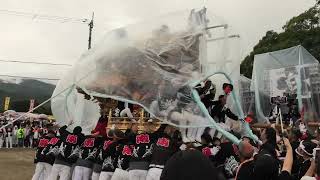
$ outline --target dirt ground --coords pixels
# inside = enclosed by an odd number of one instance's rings
[[[34,166],[33,161],[35,150],[26,148],[24,149],[20,148],[8,149],[3,148],[5,149],[0,149],[0,180],[31,180],[32,176],[34,172],[35,164]]]

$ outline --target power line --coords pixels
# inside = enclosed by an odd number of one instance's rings
[[[14,11],[2,9],[0,9],[0,13],[3,14],[18,16],[32,18],[32,20],[39,19],[39,20],[43,20],[54,21],[62,23],[79,23],[88,24],[89,22],[89,20],[85,18],[75,18],[59,16],[50,15],[40,14],[25,12]]]
[[[45,80],[58,81],[61,79],[55,78],[49,78],[35,77],[31,77],[21,76],[7,75],[1,75],[0,73],[0,76],[5,77],[19,78],[28,79],[32,79]]]
[[[47,65],[62,66],[73,66],[70,64],[65,64],[53,63],[43,62],[45,63],[41,62],[38,62],[26,61],[10,60],[0,59],[0,62],[14,63],[18,63],[31,64],[36,64]]]

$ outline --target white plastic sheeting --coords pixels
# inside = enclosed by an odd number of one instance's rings
[[[278,51],[261,54],[255,56],[254,61],[252,80],[251,89],[255,91],[255,99],[256,113],[259,121],[263,122],[267,121],[269,114],[274,106],[271,102],[271,97],[288,97],[288,95],[292,97],[296,96],[296,100],[299,107],[299,111],[302,112],[304,120],[311,121],[316,120],[319,115],[319,74],[319,63],[306,49],[301,46],[296,46],[294,47]]]

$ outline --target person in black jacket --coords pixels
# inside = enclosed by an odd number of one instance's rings
[[[119,142],[121,142],[121,140],[125,139],[125,135],[124,134],[121,130],[117,129],[115,129],[110,137],[105,138],[103,142],[102,146],[100,146],[100,151],[98,159],[102,166],[100,175],[99,180],[111,180],[112,177],[116,169],[118,163],[117,158],[118,158],[117,147],[119,146]]]
[[[137,126],[133,126],[134,132],[130,132],[130,131],[128,128],[127,130],[124,137],[119,139],[117,142],[115,157],[115,168],[116,168],[112,176],[112,179],[110,180],[127,180],[129,179],[129,175],[128,171],[129,167],[129,163],[132,157],[133,152],[132,141],[129,140],[130,137],[135,134]]]
[[[47,153],[48,149],[45,148],[50,145],[49,143],[51,139],[55,137],[55,133],[53,131],[49,131],[48,134],[45,135],[40,138],[36,151],[34,162],[36,165],[35,173],[34,174],[32,178],[32,180],[38,180],[42,178],[40,177],[48,177],[51,171],[52,166],[54,162],[54,156],[50,155],[47,155]]]
[[[218,172],[216,167],[213,165],[211,161],[200,152],[196,150],[187,150],[185,151],[181,151],[174,154],[168,161],[163,171],[162,172],[160,180],[216,180],[221,179]]]
[[[273,179],[277,179],[279,173],[280,167],[280,166],[279,162],[277,158],[276,147],[277,146],[276,139],[276,130],[270,127],[265,129],[264,129],[261,135],[261,140],[263,144],[261,145],[259,153],[255,156],[254,161],[255,161],[254,165],[253,174],[254,179],[267,179],[265,180]],[[264,168],[267,167],[269,168]]]
[[[150,131],[149,125],[146,125],[143,132],[133,133],[128,133],[126,134],[131,134],[129,138],[129,142],[130,142],[133,148],[132,151],[132,156],[130,160],[129,167],[129,179],[131,180],[135,180],[146,179],[147,174],[151,159],[152,155],[153,144],[155,140]]]
[[[166,124],[162,124],[158,129],[158,130],[151,135],[154,140],[152,151],[151,161],[149,167],[148,173],[146,179],[147,180],[159,180],[163,169],[165,164],[170,157],[177,151],[179,147],[178,146],[177,140],[173,138],[174,129],[173,127]]]
[[[309,168],[311,164],[311,162],[313,155],[313,149],[317,147],[317,144],[316,144],[309,140],[305,140],[300,142],[299,146],[295,151],[298,156],[299,161],[298,162],[298,173],[294,176],[298,179],[300,179],[305,175]]]
[[[213,119],[214,118],[219,123],[225,123],[225,116],[229,117],[230,119],[237,120],[239,119],[238,116],[231,112],[231,110],[229,108],[225,107],[226,103],[227,97],[226,95],[220,95],[218,101],[214,101],[213,104],[213,105],[210,109],[210,113]]]
[[[84,140],[80,147],[79,157],[75,164],[74,173],[72,178],[73,180],[86,179],[90,179],[90,178],[92,174],[94,162],[98,154],[98,150],[102,141],[102,137],[95,137],[92,135],[87,135]]]
[[[78,126],[74,128],[72,133],[71,133],[66,130],[67,126],[64,126],[59,129],[60,136],[60,145],[59,149],[58,154],[55,159],[49,178],[49,180],[56,180],[59,176],[61,180],[69,180],[71,177],[71,169],[72,165],[76,162],[79,157],[80,147],[84,140],[84,136],[82,133],[82,127]]]
[[[102,171],[102,166],[104,161],[103,156],[103,150],[109,147],[110,142],[112,142],[114,134],[114,129],[111,128],[106,131],[106,135],[105,136],[101,136],[101,141],[100,145],[98,149],[97,155],[94,161],[93,170],[91,180],[99,180],[100,175]]]

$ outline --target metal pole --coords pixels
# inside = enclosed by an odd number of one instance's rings
[[[92,18],[89,24],[88,23],[89,29],[89,34],[88,45],[88,49],[91,49],[92,35],[92,31],[94,24],[94,11],[92,14]]]
[[[207,30],[215,28],[226,28],[224,29],[228,28],[228,24],[221,24],[223,25],[210,26],[205,29]]]
[[[208,39],[207,42],[215,41],[220,40],[224,40],[225,38],[225,37],[217,37],[219,38]],[[240,35],[236,34],[237,35],[230,35],[226,37],[226,38],[230,39],[233,38],[240,38]]]

